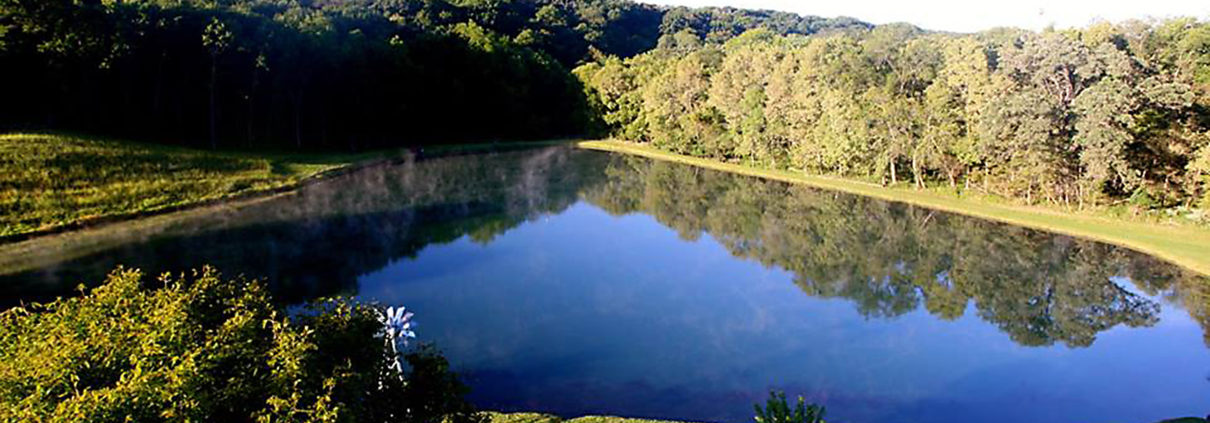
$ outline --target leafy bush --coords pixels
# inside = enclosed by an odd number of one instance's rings
[[[340,298],[314,303],[293,317],[285,317],[260,283],[239,278],[225,281],[216,270],[208,268],[185,275],[160,277],[158,289],[145,289],[140,271],[119,268],[110,274],[105,284],[79,297],[0,312],[0,421],[259,421],[263,422],[340,421],[476,422],[482,420],[462,398],[467,389],[450,373],[448,363],[429,346],[400,353],[408,366],[402,373],[391,367],[397,358],[383,339],[377,309]]]
[[[1161,202],[1154,198],[1149,189],[1145,187],[1138,187],[1132,194],[1127,201],[1133,206],[1142,210],[1149,210],[1161,206]]]
[[[759,404],[754,405],[756,414],[755,419],[757,423],[824,423],[823,417],[825,410],[822,406],[814,405],[807,406],[803,397],[799,396],[797,405],[792,411],[787,402],[784,392],[770,392],[770,397],[767,401],[766,406],[763,410]]]

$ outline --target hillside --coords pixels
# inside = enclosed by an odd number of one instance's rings
[[[0,88],[9,100],[0,105],[0,131],[42,129],[79,131],[121,138],[216,149],[273,146],[298,150],[353,151],[392,146],[506,139],[537,139],[581,135],[591,119],[581,85],[569,72],[573,66],[604,56],[630,57],[661,45],[718,43],[758,26],[791,35],[869,27],[852,19],[827,19],[774,12],[716,8],[706,9],[664,8],[623,0],[554,1],[418,0],[254,0],[208,1],[140,0],[116,2],[49,1],[0,3]]]

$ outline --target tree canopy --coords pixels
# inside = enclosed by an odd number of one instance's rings
[[[274,147],[357,150],[375,147],[475,140],[546,138],[583,134],[589,119],[582,87],[568,70],[580,63],[604,56],[630,57],[655,47],[663,36],[692,33],[695,40],[722,40],[756,27],[776,28],[781,33],[810,33],[832,28],[865,28],[860,22],[745,10],[668,8],[616,0],[0,0],[0,87],[7,99],[0,107],[0,129],[46,129],[82,131],[169,143],[221,148]]]
[[[361,149],[428,143],[526,139],[609,134],[679,152],[784,169],[862,177],[886,183],[943,184],[1037,202],[1071,205],[1129,203],[1139,207],[1197,207],[1210,199],[1210,25],[1194,19],[1100,23],[1081,29],[1032,31],[1000,28],[973,34],[936,33],[905,24],[869,25],[855,20],[726,8],[661,7],[621,0],[0,0],[0,88],[9,95],[0,108],[0,128],[73,130],[213,148]]]
[[[973,34],[936,34],[903,24],[882,25],[867,31],[845,31],[811,36],[785,35],[760,27],[720,44],[673,44],[634,58],[602,60],[575,70],[590,92],[590,104],[609,134],[681,153],[784,169],[860,177],[891,184],[909,180],[920,188],[934,181],[961,189],[975,189],[1027,201],[1074,205],[1130,201],[1141,207],[1194,206],[1207,195],[1205,156],[1210,134],[1210,86],[1206,23],[1186,18],[1168,21],[1094,25],[1084,29],[1033,31],[999,29]]]

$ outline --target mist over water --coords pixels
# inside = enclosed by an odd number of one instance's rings
[[[1145,421],[1208,413],[1210,360],[1203,332],[1210,315],[1195,299],[1206,282],[1201,277],[1130,250],[913,207],[679,165],[559,147],[491,154],[428,159],[370,169],[306,187],[295,196],[70,235],[10,253],[0,267],[0,294],[7,305],[71,294],[78,283],[98,281],[117,265],[142,268],[150,275],[212,265],[226,273],[265,279],[283,302],[296,303],[320,296],[344,294],[416,310],[421,340],[436,343],[474,388],[472,399],[484,409],[744,422],[771,387],[828,406],[829,422],[1002,422]]]

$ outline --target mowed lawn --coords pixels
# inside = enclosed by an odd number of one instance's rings
[[[288,187],[322,172],[343,166],[365,157],[353,156],[312,156],[214,152],[54,134],[0,134],[0,238],[81,223],[105,217],[136,215],[252,193]]]

